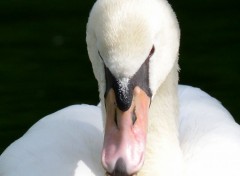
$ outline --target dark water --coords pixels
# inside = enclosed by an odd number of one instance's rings
[[[94,1],[66,0],[46,0],[40,1],[18,0],[0,1],[0,153],[12,142],[19,137],[34,123],[42,117],[64,107],[74,104],[88,103],[89,104],[97,104],[98,98],[97,85],[92,73],[90,63],[88,59],[85,41],[85,32],[88,15]],[[240,98],[240,71],[239,66],[240,34],[240,17],[239,4],[237,0],[231,0],[227,1],[219,0],[195,0],[194,2],[189,0],[175,1],[171,0],[170,2],[177,14],[182,31],[182,35],[180,55],[180,64],[181,68],[180,77],[180,83],[187,84],[199,87],[220,100],[227,109],[229,109],[238,122],[240,122],[239,106]]]

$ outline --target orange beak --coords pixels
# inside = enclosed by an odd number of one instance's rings
[[[104,142],[102,154],[102,163],[107,172],[112,175],[132,175],[138,172],[142,166],[144,161],[144,154],[146,142],[146,138],[148,122],[148,114],[150,103],[150,97],[140,87],[136,86],[133,90],[133,96],[131,104],[129,108],[125,111],[120,110],[118,106],[117,106],[115,93],[113,89],[110,89],[105,97],[106,115],[106,120]]]

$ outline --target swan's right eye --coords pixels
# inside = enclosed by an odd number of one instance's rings
[[[153,55],[155,51],[155,47],[154,44],[149,54],[148,59],[151,58],[152,54]]]

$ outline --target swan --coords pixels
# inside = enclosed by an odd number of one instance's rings
[[[222,106],[220,102],[201,90],[190,86],[178,85],[178,55],[180,36],[180,31],[175,14],[166,0],[97,0],[91,10],[87,26],[87,47],[94,74],[98,82],[100,102],[100,106],[84,105],[73,105],[58,111],[43,118],[29,129],[25,135],[10,145],[0,156],[0,176],[101,176],[105,175],[118,176],[129,176],[133,175],[144,176],[213,176],[240,176],[239,166],[240,160],[240,128],[228,111]]]

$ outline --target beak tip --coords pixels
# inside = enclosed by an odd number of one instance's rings
[[[104,163],[104,169],[106,170],[106,174],[108,175],[115,176],[132,176],[138,172],[139,168],[138,165],[135,169],[134,167],[128,169],[128,166],[123,158],[119,157],[121,158],[118,158],[114,166],[115,167],[113,167],[109,165],[105,165]],[[140,166],[141,168],[141,165]]]

